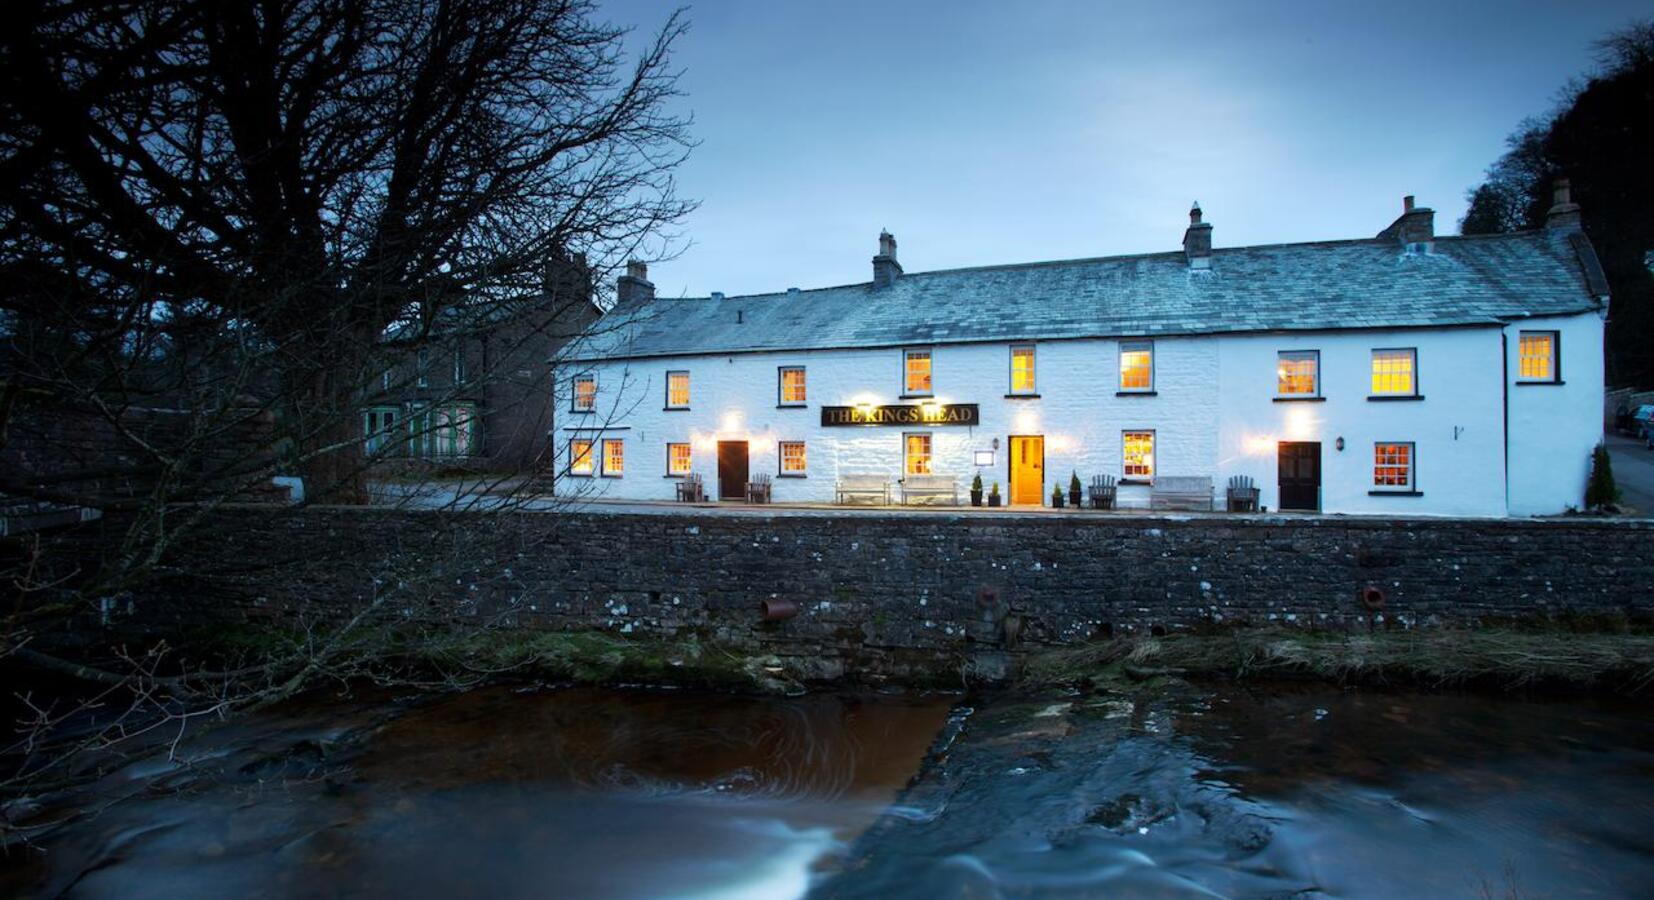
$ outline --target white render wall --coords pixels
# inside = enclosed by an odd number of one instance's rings
[[[1219,500],[1230,475],[1251,474],[1261,489],[1261,504],[1277,509],[1276,440],[1319,441],[1322,445],[1323,512],[1401,516],[1550,514],[1581,503],[1588,451],[1600,438],[1602,323],[1596,314],[1509,327],[1480,327],[1156,338],[1154,396],[1118,396],[1118,340],[1096,339],[1036,342],[1037,399],[1009,398],[1009,343],[932,346],[934,399],[942,403],[977,403],[982,421],[977,427],[820,427],[821,405],[916,403],[900,399],[903,348],[757,353],[565,365],[559,373],[558,466],[565,473],[570,437],[622,438],[627,448],[624,476],[592,478],[591,494],[612,499],[672,500],[677,479],[666,477],[666,443],[688,441],[709,494],[717,494],[717,441],[748,440],[750,472],[773,475],[775,501],[830,502],[840,474],[873,473],[900,478],[903,433],[925,430],[933,434],[933,472],[958,478],[962,500],[974,473],[999,484],[1009,503],[1009,435],[1044,435],[1046,447],[1045,495],[1076,471],[1084,483],[1096,474],[1122,475],[1121,431],[1155,430],[1157,475],[1212,475]],[[1504,377],[1514,381],[1518,329],[1560,330],[1565,385],[1511,388],[1510,502],[1506,504]],[[1418,401],[1368,401],[1372,349],[1417,347]],[[1372,454],[1374,441],[1414,442],[1418,496],[1372,496]],[[1277,351],[1319,349],[1322,402],[1274,402]],[[801,408],[778,408],[778,366],[805,366],[809,404]],[[568,413],[568,380],[579,371],[598,376],[597,413]],[[809,468],[805,478],[779,477],[778,442],[805,440]],[[690,409],[665,411],[665,372],[691,372]],[[1146,506],[1148,487],[1122,486],[1121,506]],[[993,467],[976,468],[972,452],[996,448]],[[1511,355],[1508,370],[1500,366],[1501,349]]]
[[[1600,313],[1561,317],[1541,317],[1510,324],[1505,330],[1508,370],[1511,383],[1509,417],[1511,440],[1509,514],[1513,515],[1545,515],[1582,507],[1591,451],[1603,441],[1604,363],[1604,327]],[[1560,332],[1560,384],[1518,384],[1519,332],[1532,330]]]

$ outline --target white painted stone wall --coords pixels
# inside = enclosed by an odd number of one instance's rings
[[[1509,507],[1510,515],[1546,515],[1582,507],[1591,451],[1603,440],[1602,410],[1604,399],[1604,329],[1601,315],[1595,313],[1565,317],[1541,317],[1510,324],[1505,330],[1510,389],[1511,473]],[[1529,330],[1560,331],[1561,384],[1518,384],[1519,332]]]
[[[1383,515],[1506,515],[1503,377],[1515,382],[1516,325],[1509,330],[1509,374],[1500,367],[1502,329],[1487,327],[1157,338],[1154,395],[1118,395],[1119,342],[1108,338],[1036,343],[1037,398],[1008,398],[1010,354],[1008,343],[932,346],[935,401],[978,404],[982,420],[977,427],[821,427],[821,405],[917,403],[901,399],[903,348],[741,354],[566,365],[559,376],[558,467],[566,473],[570,437],[617,437],[626,441],[626,470],[622,477],[571,478],[577,491],[612,499],[671,500],[677,479],[666,477],[666,443],[688,441],[709,494],[717,491],[717,441],[748,441],[751,472],[773,475],[775,501],[830,502],[841,474],[870,473],[901,477],[904,432],[926,430],[933,434],[933,472],[958,478],[962,499],[977,472],[1009,499],[1009,435],[1045,435],[1047,495],[1076,471],[1084,483],[1097,473],[1122,477],[1122,431],[1155,430],[1158,475],[1213,475],[1219,502],[1230,475],[1248,474],[1258,481],[1263,505],[1277,509],[1276,440],[1314,440],[1322,443],[1323,512]],[[1582,497],[1586,455],[1600,438],[1602,323],[1592,314],[1520,326],[1562,331],[1564,385],[1511,388],[1511,514],[1558,513]],[[1416,346],[1420,401],[1369,402],[1371,350]],[[1372,496],[1373,444],[1378,441],[1414,442],[1418,497]],[[1295,349],[1320,350],[1323,402],[1276,402],[1276,352]],[[778,408],[778,367],[805,365],[809,400],[803,408]],[[580,370],[598,376],[597,413],[568,413],[568,380]],[[779,477],[779,442],[805,440],[809,470],[804,478]],[[688,410],[665,410],[665,373],[688,370],[692,400]],[[1147,505],[1147,486],[1122,486],[1121,506]],[[995,450],[993,466],[974,466],[977,450]]]

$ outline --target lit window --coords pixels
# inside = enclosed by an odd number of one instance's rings
[[[928,475],[932,473],[931,463],[932,457],[932,436],[926,433],[904,435],[905,453],[905,461],[904,470],[906,475]]]
[[[589,412],[595,410],[597,390],[596,378],[592,376],[580,376],[573,379],[572,398],[573,405],[572,409],[576,412]]]
[[[685,409],[689,407],[690,401],[690,379],[688,371],[673,371],[666,374],[666,407],[670,409]]]
[[[1277,371],[1278,387],[1278,394],[1282,396],[1318,396],[1318,351],[1283,351],[1278,353]]]
[[[1011,393],[1032,393],[1036,391],[1035,372],[1035,349],[1033,345],[1016,345],[1011,348],[1011,360],[1010,387]]]
[[[1376,443],[1374,453],[1374,472],[1373,483],[1376,488],[1409,489],[1413,486],[1414,443]]]
[[[806,447],[804,442],[781,442],[779,446],[780,456],[780,472],[784,475],[804,475],[807,470]]]
[[[623,475],[624,469],[624,450],[623,439],[604,439],[603,444],[603,475],[615,477]]]
[[[690,443],[667,443],[668,475],[686,475],[691,472],[692,464],[692,449]]]
[[[1415,349],[1389,349],[1372,351],[1371,391],[1373,395],[1412,395],[1416,393],[1415,369],[1416,353]]]
[[[569,468],[570,474],[588,476],[594,472],[593,455],[593,441],[586,439],[571,439],[569,455],[570,461]]]
[[[385,455],[401,452],[402,446],[396,435],[395,430],[399,417],[399,409],[395,407],[375,407],[364,411],[363,420],[365,444],[364,451],[368,456]]]
[[[1136,478],[1153,479],[1155,471],[1155,460],[1154,453],[1155,431],[1125,431],[1123,435],[1123,475],[1128,478]]]
[[[1518,378],[1524,381],[1556,381],[1558,377],[1558,367],[1556,363],[1556,352],[1558,337],[1557,332],[1519,332],[1519,361]]]
[[[909,350],[904,352],[905,377],[904,382],[904,395],[928,395],[932,393],[932,355],[930,350]]]
[[[804,367],[783,367],[779,369],[780,389],[780,398],[779,402],[783,405],[800,405],[806,403],[806,371]]]
[[[1120,391],[1153,391],[1153,346],[1151,342],[1133,342],[1120,344]]]

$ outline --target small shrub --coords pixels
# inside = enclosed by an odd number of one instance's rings
[[[983,489],[983,482],[979,473],[973,478],[971,489],[974,492],[981,492]]]
[[[1586,509],[1599,510],[1612,508],[1619,501],[1621,494],[1613,475],[1611,459],[1604,444],[1598,444],[1592,454],[1591,470],[1584,500]]]
[[[1070,493],[1078,494],[1082,489],[1082,484],[1076,472],[1071,472],[1071,478],[1069,486]]]

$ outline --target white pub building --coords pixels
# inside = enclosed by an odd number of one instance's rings
[[[1591,450],[1601,440],[1606,282],[1562,181],[1545,230],[1492,236],[1436,237],[1432,211],[1405,201],[1403,215],[1373,238],[1213,250],[1211,225],[1193,208],[1182,251],[905,274],[892,236],[881,234],[870,283],[739,297],[657,298],[640,263],[619,280],[617,306],[556,364],[560,411],[554,439],[561,479],[591,479],[590,492],[612,499],[672,500],[676,481],[696,472],[711,499],[739,499],[756,473],[770,474],[774,502],[831,503],[845,478],[950,476],[964,492],[977,474],[1012,506],[1048,503],[1053,486],[1106,474],[1118,480],[1118,506],[1146,506],[1157,478],[1210,477],[1220,509],[1231,476],[1251,476],[1265,509],[1377,515],[1525,516],[1561,513],[1582,503]]]

